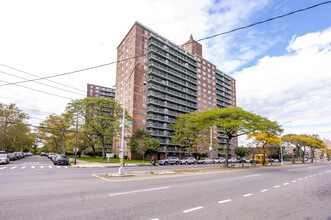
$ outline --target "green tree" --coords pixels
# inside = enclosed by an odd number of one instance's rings
[[[238,147],[237,149],[236,147],[234,153],[240,157],[241,159],[244,157],[249,155],[249,149],[242,147]],[[244,161],[242,160],[242,167],[244,167]]]
[[[311,163],[313,163],[313,160],[315,156],[315,149],[325,149],[326,147],[325,143],[321,140],[318,138],[311,136],[307,136],[308,141],[307,141],[311,151]]]
[[[66,116],[71,119],[72,122],[75,121],[76,115],[78,114],[80,118],[80,123],[82,128],[82,132],[86,133],[91,134],[98,138],[101,144],[102,148],[102,157],[105,161],[105,147],[106,143],[111,144],[114,136],[119,135],[120,128],[119,126],[122,121],[122,109],[116,101],[112,99],[100,98],[95,98],[89,97],[84,99],[76,100],[68,104],[66,108]],[[126,120],[131,120],[131,117],[126,113]]]
[[[160,151],[159,145],[161,144],[156,140],[151,138],[149,132],[145,131],[141,129],[137,129],[134,135],[133,136],[130,140],[128,144],[130,147],[131,152],[136,152],[143,156],[143,162],[145,157],[148,154],[156,153]]]
[[[297,155],[299,158],[301,153],[302,157],[302,162],[305,163],[304,156],[305,158],[305,150],[306,148],[309,144],[309,138],[305,135],[287,134],[282,137],[282,141],[290,143],[294,145],[295,147],[292,160],[293,165],[295,162],[295,158]]]
[[[171,128],[174,129],[175,133],[171,138],[174,144],[176,144],[188,149],[190,155],[197,152],[197,144],[202,141],[202,137],[199,133],[199,129],[198,124],[196,120],[198,113],[194,112],[194,113],[187,114],[183,114],[176,117],[176,123],[172,124],[171,123]]]
[[[216,126],[227,136],[226,143],[226,166],[228,166],[229,151],[230,141],[234,138],[243,135],[247,135],[259,131],[271,133],[276,133],[281,131],[280,127],[278,126],[277,122],[273,122],[265,118],[246,111],[238,107],[231,107],[233,108],[214,109],[200,113],[197,117],[197,120],[200,126],[203,128],[214,126]]]
[[[53,114],[49,116],[40,124],[41,129],[40,127],[39,129],[40,133],[44,140],[49,145],[51,142],[53,146],[53,150],[59,153],[61,147],[61,149],[63,154],[65,154],[65,145],[66,139],[68,135],[68,131],[71,125],[70,124],[65,118],[64,115],[57,115]]]
[[[28,115],[18,108],[13,104],[8,105],[0,103],[0,126],[1,138],[0,138],[2,146],[2,150],[15,151],[22,150],[23,145],[29,148],[34,142],[28,142],[28,138],[31,133],[30,127],[23,125],[29,117]]]

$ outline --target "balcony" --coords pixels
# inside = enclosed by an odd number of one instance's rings
[[[194,76],[189,76],[185,74],[183,74],[173,70],[161,65],[162,64],[155,63],[157,62],[153,62],[149,64],[152,65],[156,67],[161,70],[161,71],[154,69],[150,68],[150,70],[149,74],[155,74],[156,76],[160,76],[159,75],[164,77],[168,77],[169,75],[170,74],[174,76],[178,77],[184,80],[185,81],[189,81],[192,83],[197,84],[196,77]],[[178,80],[176,78],[172,78],[170,79],[174,79]]]
[[[174,45],[168,44],[170,43],[159,38],[154,35],[151,35],[149,43],[149,45],[155,45],[159,47],[160,49],[165,50],[170,53],[176,56],[176,57],[180,57],[183,61],[189,62],[191,64],[195,66],[196,65],[196,61],[195,61],[193,56],[186,53],[188,52],[180,48],[176,45]],[[160,41],[164,43],[157,42]],[[191,58],[188,58],[189,57]]]
[[[178,104],[187,106],[193,108],[197,108],[197,105],[177,98],[175,98],[171,96],[156,92],[150,91],[149,90],[148,96],[151,96],[166,100],[167,101],[168,101]]]
[[[160,153],[161,152],[166,152],[171,153],[169,152],[176,153],[188,153],[188,151],[186,149],[178,147],[161,147]]]

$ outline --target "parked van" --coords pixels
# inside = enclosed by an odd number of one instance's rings
[[[263,159],[263,154],[254,154],[250,156],[252,157],[251,158],[250,162],[253,163],[255,161],[257,163],[262,163]],[[268,163],[268,159],[266,155],[265,160],[266,165]]]

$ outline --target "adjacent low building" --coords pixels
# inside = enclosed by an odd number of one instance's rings
[[[115,89],[101,86],[91,84],[87,84],[87,97],[98,97],[107,98],[111,98],[115,99]]]

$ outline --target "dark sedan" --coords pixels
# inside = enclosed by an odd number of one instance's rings
[[[54,165],[69,165],[69,161],[67,157],[68,156],[62,155],[57,155],[55,159],[54,160]]]

